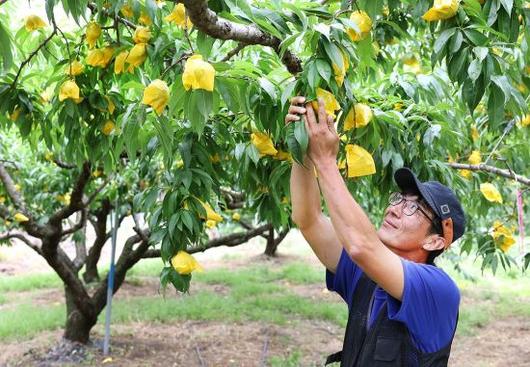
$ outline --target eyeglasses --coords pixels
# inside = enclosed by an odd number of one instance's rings
[[[421,208],[420,203],[416,200],[410,200],[406,198],[403,194],[398,192],[395,192],[390,195],[389,200],[389,204],[393,206],[398,205],[405,201],[403,208],[403,213],[408,216],[414,215],[418,209],[422,213],[434,224],[433,219],[428,215],[426,211]]]

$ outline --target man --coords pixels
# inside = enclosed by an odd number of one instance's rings
[[[326,364],[340,361],[342,366],[376,367],[381,366],[446,366],[457,323],[460,296],[456,284],[440,269],[433,265],[434,258],[465,232],[465,216],[460,204],[452,190],[438,182],[420,182],[408,168],[397,169],[394,177],[401,192],[392,194],[379,231],[375,228],[361,207],[350,194],[338,170],[336,159],[339,147],[339,138],[331,118],[325,112],[323,101],[319,100],[318,117],[309,103],[303,108],[304,97],[294,97],[285,120],[287,124],[299,120],[302,114],[309,136],[309,144],[305,164],[307,168],[294,163],[291,174],[292,217],[317,256],[327,269],[326,278],[328,288],[340,294],[349,306],[349,317],[342,351],[329,357]],[[320,204],[320,189],[327,204],[330,220],[323,214]],[[318,174],[318,183],[313,171],[315,167]]]

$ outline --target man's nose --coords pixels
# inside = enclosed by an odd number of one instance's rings
[[[394,205],[389,205],[387,209],[387,214],[391,214],[398,218],[400,218],[403,212],[403,202],[398,203],[400,204]]]

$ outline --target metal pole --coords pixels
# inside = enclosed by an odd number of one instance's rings
[[[118,216],[118,198],[116,198],[115,206],[114,211],[114,221],[111,215],[112,236],[111,241],[112,246],[111,249],[111,259],[109,272],[108,276],[107,297],[106,307],[105,328],[105,333],[103,351],[104,356],[107,356],[109,353],[110,341],[110,328],[111,312],[113,292],[115,269],[115,256],[116,244]]]

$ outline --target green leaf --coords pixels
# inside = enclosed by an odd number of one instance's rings
[[[497,84],[492,84],[490,88],[490,92],[488,102],[488,114],[490,126],[494,128],[499,125],[502,121],[504,116],[504,97],[505,99],[504,93],[501,88],[496,85]]]
[[[461,31],[457,30],[453,36],[451,38],[449,45],[449,53],[453,53],[457,52],[460,48],[462,44],[463,40],[463,35]]]
[[[258,81],[262,89],[269,95],[272,100],[276,100],[277,98],[276,86],[267,79],[268,78],[262,77],[258,79]]]
[[[486,36],[474,29],[468,28],[464,29],[464,31],[467,38],[471,41],[473,45],[478,46],[484,46],[488,43],[488,39]]]
[[[285,138],[288,146],[289,151],[292,156],[294,161],[303,166],[303,161],[304,155],[301,149],[300,144],[296,138],[294,133],[295,129],[295,124],[299,124],[302,122],[298,121],[299,122],[293,122],[287,125],[286,130]]]
[[[513,0],[500,0],[500,1],[502,5],[506,11],[508,15],[511,15],[513,6]]]
[[[480,75],[482,71],[482,62],[478,59],[474,59],[469,65],[467,72],[468,72],[469,78],[472,82],[476,81]]]
[[[339,48],[333,43],[325,39],[322,39],[322,43],[324,47],[324,49],[327,55],[333,64],[335,64],[340,68],[338,69],[343,69],[344,67],[343,61],[342,54]]]
[[[316,67],[321,77],[327,82],[331,79],[332,71],[330,66],[325,60],[321,59],[317,59],[316,62]]]
[[[11,37],[9,32],[7,28],[0,21],[0,53],[2,57],[3,69],[5,70],[9,70],[13,64],[13,57],[12,52]]]
[[[203,32],[202,31],[198,31],[196,41],[197,46],[201,55],[202,55],[204,59],[208,59],[210,56],[214,44],[216,40],[216,39],[211,37],[207,35]]]
[[[294,126],[294,135],[297,142],[299,143],[300,147],[302,153],[305,154],[306,150],[307,150],[309,139],[305,124],[302,120],[297,122],[293,122]],[[305,117],[301,117],[302,119]]]
[[[213,97],[213,93],[200,89],[191,91],[188,103],[186,112],[189,119],[191,123],[192,128],[200,137],[201,136],[210,113],[212,110]]]
[[[484,94],[485,90],[483,79],[483,77],[479,77],[474,83],[471,79],[466,79],[463,85],[462,90],[462,96],[464,101],[467,105],[471,113],[472,113],[482,98]]]
[[[436,40],[434,44],[434,52],[436,53],[440,53],[440,51],[444,48],[448,41],[451,36],[456,32],[457,28],[451,28],[443,31],[440,34]]]
[[[512,89],[513,89],[507,77],[505,76],[496,75],[491,77],[491,80],[502,90],[504,97],[504,104],[508,103],[512,94]]]
[[[184,275],[180,274],[173,269],[173,271],[169,273],[169,278],[171,282],[175,288],[176,289],[181,292],[188,292],[190,286],[191,274],[186,274]]]

